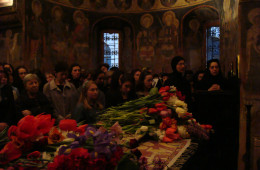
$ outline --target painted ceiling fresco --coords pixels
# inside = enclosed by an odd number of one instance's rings
[[[164,10],[181,8],[202,4],[212,0],[47,0],[50,2],[62,5],[69,7],[87,10],[88,11],[102,12],[111,13],[138,13],[140,12]]]

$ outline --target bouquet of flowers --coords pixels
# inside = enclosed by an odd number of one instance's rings
[[[104,113],[99,116],[101,123],[105,127],[109,127],[116,122],[118,121],[125,133],[135,134],[135,138],[138,140],[147,135],[152,136],[164,142],[171,142],[184,138],[190,138],[209,139],[209,133],[211,132],[212,126],[210,125],[201,125],[192,117],[192,113],[189,113],[187,104],[184,102],[185,98],[174,86],[165,86],[167,87],[162,87],[158,92],[157,88],[153,88],[148,96],[131,101],[127,102],[120,106],[109,108]]]
[[[11,126],[8,131],[8,135],[9,141],[0,152],[0,163],[5,167],[12,167],[21,169],[30,167],[42,169],[84,169],[88,168],[97,170],[100,169],[114,169],[118,166],[122,167],[125,164],[131,164],[137,167],[139,166],[138,159],[130,153],[124,153],[122,147],[118,144],[119,138],[122,133],[121,127],[117,124],[113,125],[108,132],[105,128],[101,127],[98,129],[92,126],[85,125],[77,126],[76,120],[69,119],[61,120],[58,127],[54,126],[54,119],[51,118],[51,115],[42,115],[34,116],[29,115],[22,118],[16,126]]]

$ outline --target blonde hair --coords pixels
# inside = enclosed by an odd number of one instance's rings
[[[79,103],[83,103],[84,108],[88,109],[92,109],[92,107],[89,103],[88,99],[87,92],[91,85],[93,84],[97,85],[96,84],[95,82],[91,80],[92,81],[87,81],[83,84],[82,89],[79,100]],[[98,110],[99,109],[103,109],[103,106],[97,99],[94,104],[97,105]]]

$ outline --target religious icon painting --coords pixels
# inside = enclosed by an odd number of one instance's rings
[[[149,10],[150,9],[154,6],[155,0],[138,0],[138,3],[139,7],[145,10]]]
[[[84,0],[69,0],[72,5],[76,7],[77,7],[83,4]]]
[[[174,5],[177,1],[178,0],[161,0],[161,4],[166,7],[170,7]]]
[[[132,3],[132,0],[114,0],[114,4],[116,7],[117,8],[121,10],[126,10],[130,8]]]

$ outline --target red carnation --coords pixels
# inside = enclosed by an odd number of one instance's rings
[[[65,120],[61,120],[59,124],[59,128],[64,131],[76,131],[77,129],[77,124],[76,120],[70,119],[63,119]]]

